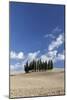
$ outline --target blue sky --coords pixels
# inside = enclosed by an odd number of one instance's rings
[[[23,67],[26,61],[28,60],[29,62],[34,59],[36,59],[36,60],[41,58],[42,62],[43,61],[51,59],[54,60],[54,66],[57,67],[64,67],[64,6],[62,5],[56,5],[38,4],[21,3],[17,2],[10,2],[10,65],[12,69],[17,69],[15,70],[23,69]]]

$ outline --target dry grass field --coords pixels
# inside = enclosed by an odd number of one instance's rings
[[[64,92],[64,71],[58,70],[60,71],[54,70],[53,71],[39,72],[31,72],[27,74],[23,73],[16,74],[14,75],[10,75],[10,98],[21,97],[25,97],[40,96],[48,96],[53,95],[51,96],[56,95],[62,95],[66,94]]]

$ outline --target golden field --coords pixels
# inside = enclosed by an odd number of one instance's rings
[[[10,76],[10,98],[21,97],[26,97],[41,96],[48,96],[59,95],[63,95],[65,94],[64,85],[64,70],[50,70],[52,71],[36,72],[32,72],[25,74],[26,73],[22,73],[11,75]]]

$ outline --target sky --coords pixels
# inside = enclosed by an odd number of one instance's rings
[[[54,67],[63,68],[64,68],[64,36],[65,32],[64,21],[64,5],[58,5],[40,4],[26,3],[14,2],[10,2],[10,6],[9,15],[10,16],[9,21],[11,22],[9,22],[10,42],[10,69],[13,70],[18,70],[16,71],[22,70],[24,69],[24,65],[28,59],[28,62],[30,62],[34,59],[38,60],[39,59],[43,60],[41,61],[45,61],[51,59],[52,59],[54,63]]]

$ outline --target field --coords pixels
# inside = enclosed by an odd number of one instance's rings
[[[42,72],[31,72],[27,74],[23,73],[16,74],[12,75],[10,75],[10,98],[21,97],[26,97],[41,96],[48,96],[53,95],[51,96],[56,95],[62,95],[66,94],[64,92],[64,70],[58,70],[60,71],[56,70],[51,70],[53,71],[48,71],[44,72],[46,71]]]

